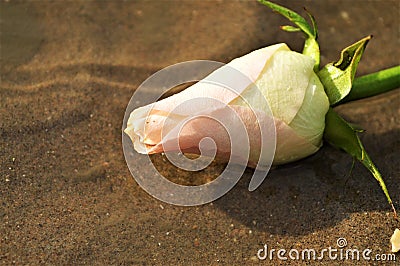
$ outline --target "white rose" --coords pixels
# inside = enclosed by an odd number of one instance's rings
[[[217,156],[224,158],[229,158],[230,146],[228,141],[235,141],[235,136],[230,140],[225,129],[221,124],[204,116],[207,115],[222,115],[230,126],[240,123],[244,124],[250,140],[250,153],[248,161],[248,166],[255,166],[259,159],[261,138],[257,121],[262,125],[274,120],[276,128],[276,149],[273,164],[281,164],[291,162],[308,156],[316,152],[321,146],[325,123],[325,116],[330,105],[322,84],[313,70],[314,60],[310,57],[290,50],[286,44],[277,44],[257,50],[234,60],[213,72],[203,80],[181,92],[153,104],[138,108],[131,113],[125,131],[131,138],[135,149],[140,153],[149,154],[165,152],[176,150],[176,146],[168,144],[178,140],[181,152],[199,153],[199,141],[205,137],[211,137],[217,145]],[[249,81],[235,80],[234,76],[230,77],[230,84],[235,84],[233,90],[217,84],[210,84],[210,80],[225,79],[229,69],[233,68],[247,77]],[[181,127],[181,122],[190,117],[194,117],[179,130],[179,134],[173,135],[167,133],[174,131],[174,126]],[[227,107],[216,106],[206,98],[217,100]],[[272,117],[265,103],[266,99],[272,112]],[[224,113],[227,108],[234,111]],[[168,127],[164,124],[168,116]],[[194,102],[186,106],[184,102]],[[198,101],[193,100],[197,98],[205,99]],[[260,91],[264,97],[260,97]]]

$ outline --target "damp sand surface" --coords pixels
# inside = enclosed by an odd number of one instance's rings
[[[189,60],[204,59],[225,62],[258,48],[279,42],[286,42],[294,50],[302,50],[302,34],[281,32],[278,27],[289,23],[257,2],[193,1],[136,1],[128,2],[106,1],[31,2],[1,1],[0,163],[0,265],[46,264],[50,265],[111,264],[136,265],[257,265],[257,252],[266,243],[270,249],[312,249],[337,248],[337,238],[346,238],[349,248],[370,249],[376,254],[390,252],[389,240],[396,225],[382,191],[369,173],[357,164],[349,178],[352,161],[348,155],[327,146],[315,155],[299,162],[273,169],[259,189],[253,192],[247,190],[252,170],[247,170],[238,185],[226,195],[210,204],[196,207],[177,207],[158,201],[142,190],[131,176],[124,159],[121,141],[121,128],[126,105],[136,88],[153,73],[172,64]],[[368,35],[373,35],[360,65],[358,74],[365,74],[399,64],[398,46],[399,6],[397,1],[348,1],[299,2],[282,1],[281,3],[303,14],[303,4],[315,16],[319,25],[323,64],[338,59],[340,49]],[[399,206],[400,185],[399,150],[399,91],[341,106],[338,111],[348,119],[367,129],[362,138],[368,151],[382,172],[395,204]],[[153,156],[154,163],[161,172],[175,181],[193,184],[215,178],[224,166],[217,163],[198,173],[190,173],[174,168],[161,156]],[[332,261],[324,259],[322,265],[353,265],[355,261]],[[265,264],[287,264],[274,256],[273,262],[266,260]],[[307,261],[289,261],[293,264],[303,264]]]

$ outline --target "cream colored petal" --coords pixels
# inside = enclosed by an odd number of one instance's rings
[[[297,134],[303,137],[309,141],[316,146],[320,146],[325,126],[325,116],[329,108],[329,101],[327,96],[322,85],[317,76],[313,74],[306,92],[303,103],[296,116],[289,125]]]
[[[400,230],[396,228],[390,240],[392,247],[392,252],[395,253],[399,251],[400,249]]]
[[[172,120],[174,124],[178,124],[184,117],[175,114],[153,109],[153,105],[151,104],[146,106],[142,107],[136,109],[131,113],[127,123],[127,127],[124,131],[131,139],[134,145],[134,149],[138,152],[144,154],[148,153],[148,149],[158,144],[161,140],[163,135],[167,134],[172,127],[165,124],[166,119],[168,116],[170,123]]]
[[[313,71],[314,61],[311,57],[292,51],[277,51],[267,63],[259,76],[253,86],[249,87],[240,95],[246,100],[255,108],[265,110],[265,100],[259,97],[255,90],[260,90],[267,100],[275,118],[277,118],[288,124],[292,121],[301,107],[305,96],[306,89],[308,88],[311,76],[315,75]],[[245,105],[244,100],[239,97],[230,103],[236,105]]]
[[[131,112],[130,116],[127,122],[127,126],[124,130],[124,131],[131,139],[134,146],[134,149],[138,152],[142,154],[146,154],[147,152],[146,146],[143,141],[145,137],[145,135],[144,131],[147,117],[152,107],[151,105],[149,105],[142,107],[138,108]]]
[[[280,120],[276,119],[275,121],[276,125],[277,137],[277,143],[274,161],[274,164],[277,165],[292,162],[306,157],[318,151],[320,147],[314,145],[304,138],[300,136],[291,128],[287,124]]]
[[[274,54],[280,51],[290,51],[289,47],[283,43],[277,44],[262,48],[254,51],[246,55],[233,60],[227,66],[232,67],[249,77],[252,82],[255,82],[259,77],[261,73],[264,69],[267,63]]]

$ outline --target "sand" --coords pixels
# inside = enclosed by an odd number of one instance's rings
[[[139,187],[130,174],[123,156],[121,140],[121,127],[126,106],[135,89],[150,75],[168,65],[188,60],[205,59],[225,62],[258,48],[279,42],[287,42],[292,49],[302,50],[302,34],[284,33],[278,26],[289,24],[282,18],[256,2],[207,1],[203,3],[188,1],[178,2],[156,1],[151,2],[83,1],[34,1],[27,3],[4,0],[1,4],[0,170],[0,263],[4,265],[43,264],[53,265],[108,264],[136,265],[249,265],[258,263],[257,252],[265,243],[270,248],[291,250],[337,248],[337,238],[346,238],[348,248],[371,249],[373,255],[390,253],[390,237],[397,225],[379,186],[368,172],[357,163],[349,179],[348,175],[352,161],[349,156],[326,145],[317,154],[299,162],[274,169],[256,192],[248,192],[247,187],[251,173],[249,169],[235,188],[215,202],[200,207],[178,207],[156,200]],[[338,59],[339,50],[368,35],[374,35],[360,64],[358,74],[365,74],[399,64],[399,1],[333,1],[280,2],[301,13],[303,4],[314,14],[319,25],[323,64]],[[342,106],[337,109],[350,121],[358,123],[367,130],[362,136],[365,146],[382,173],[396,206],[400,209],[399,124],[399,90]],[[202,172],[192,175],[176,170],[159,156],[154,156],[155,165],[166,174],[176,179],[191,178],[189,182],[215,177],[223,166],[216,164]],[[264,264],[314,264],[313,261],[280,260],[275,257],[272,263],[268,258]],[[324,259],[321,263],[327,265],[353,264],[357,262]],[[377,263],[360,259],[358,265]]]

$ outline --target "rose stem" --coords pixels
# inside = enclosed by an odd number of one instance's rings
[[[400,87],[400,65],[394,67],[383,70],[373,73],[356,78],[353,83],[353,86],[349,94],[341,101],[338,103],[340,104],[348,102],[377,95]]]

